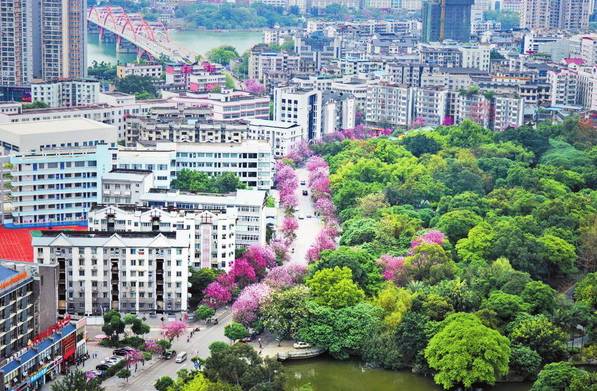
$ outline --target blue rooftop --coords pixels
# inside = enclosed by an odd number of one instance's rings
[[[2,282],[11,278],[20,272],[18,272],[12,269],[2,266],[0,266],[0,282]]]
[[[72,324],[68,324],[59,331],[51,335],[52,336],[45,339],[35,347],[38,349],[29,348],[24,354],[19,357],[19,363],[15,358],[0,369],[4,374],[10,373],[35,357],[58,341],[62,339],[70,334],[76,330],[76,326]]]

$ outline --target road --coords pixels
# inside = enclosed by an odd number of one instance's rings
[[[303,186],[299,185],[298,194],[297,193],[298,205],[296,215],[298,219],[299,226],[297,230],[297,236],[294,245],[295,250],[291,257],[291,261],[296,262],[306,262],[306,255],[307,251],[323,226],[319,218],[315,216],[315,211],[312,204],[310,196],[302,196],[302,190],[308,190],[307,185]],[[308,184],[308,171],[305,169],[297,169],[296,171],[299,181],[299,183],[303,181]],[[300,220],[299,216],[306,217]],[[307,218],[306,216],[312,216],[311,218]]]
[[[190,324],[191,328],[199,326],[201,330],[197,333],[187,342],[188,333],[173,342],[173,349],[178,352],[186,351],[190,357],[186,362],[177,364],[174,359],[168,360],[154,359],[143,366],[139,365],[128,382],[116,377],[107,380],[102,384],[107,391],[118,391],[122,390],[137,391],[149,391],[154,389],[153,385],[158,378],[165,375],[175,378],[177,371],[184,368],[191,369],[193,364],[189,359],[196,354],[204,359],[209,356],[209,345],[216,341],[228,341],[224,334],[224,327],[233,319],[230,309],[218,310],[219,325],[206,326],[202,323],[195,322]],[[315,213],[310,197],[301,195],[303,190],[308,190],[308,186],[299,186],[297,193],[298,204],[296,215],[304,218],[298,220],[299,226],[297,230],[297,235],[294,245],[294,252],[291,256],[291,262],[305,263],[307,251],[322,227],[322,223]],[[103,359],[111,355],[112,349],[104,348],[94,343],[89,343],[89,352],[92,357],[84,365],[85,370],[93,369]],[[156,319],[149,319],[151,330],[149,338],[159,339],[160,327],[160,321]],[[299,182],[308,182],[308,171],[304,169],[296,169]],[[93,336],[102,333],[99,326],[88,326],[88,335]],[[270,343],[275,344],[275,340],[270,341],[264,337],[264,345]],[[278,213],[280,222],[283,216],[283,211],[279,209]],[[48,384],[42,389],[49,390]]]

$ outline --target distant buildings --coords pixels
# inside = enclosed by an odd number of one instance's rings
[[[593,0],[523,0],[521,18],[521,27],[538,30],[560,29],[570,31],[583,32],[588,30],[589,17],[594,12],[591,8]]]
[[[469,42],[471,33],[471,7],[474,0],[428,0],[423,3],[422,16],[423,14],[423,21],[422,42],[439,42],[448,39],[463,42]]]
[[[157,63],[128,63],[124,65],[118,65],[116,74],[118,78],[123,78],[134,75],[136,76],[151,77],[158,79],[162,77],[163,73],[163,68],[161,64]]]

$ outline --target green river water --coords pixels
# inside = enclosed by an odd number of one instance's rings
[[[224,45],[229,45],[235,47],[240,54],[262,41],[262,32],[256,31],[225,31],[221,32],[211,31],[172,31],[170,34],[171,39],[181,46],[190,48],[202,54],[204,54],[211,49]],[[135,55],[131,54],[116,54],[114,43],[100,43],[97,34],[89,34],[88,41],[88,63],[91,64],[94,60],[99,62],[103,61],[113,63],[117,61],[123,63],[135,60]]]
[[[358,361],[353,360],[345,361],[337,361],[325,358],[309,360],[285,362],[285,366],[288,379],[286,390],[291,391],[298,391],[301,385],[310,384],[314,391],[442,391],[441,387],[437,386],[431,379],[416,375],[406,371],[390,371],[379,369],[366,368]],[[529,384],[503,384],[490,388],[485,391],[527,391],[531,388]]]

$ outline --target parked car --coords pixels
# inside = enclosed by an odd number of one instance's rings
[[[309,219],[313,217],[312,215],[307,215],[306,218]]]
[[[176,355],[176,351],[172,350],[167,350],[163,353],[162,357],[167,360],[171,359],[172,357]]]
[[[120,356],[127,356],[130,352],[135,351],[135,349],[130,347],[120,347],[122,348],[118,348],[113,351],[113,355]]]
[[[253,338],[252,336],[248,336],[243,338],[239,341],[246,343],[251,342]]]
[[[310,344],[305,342],[300,341],[295,343],[294,342],[293,347],[296,349],[303,349],[310,348],[311,346]]]
[[[181,363],[185,361],[186,361],[187,357],[187,353],[183,351],[184,352],[180,352],[176,357],[175,362],[177,363]]]
[[[105,364],[109,366],[113,366],[119,363],[119,362],[123,360],[123,358],[119,356],[111,356],[101,361],[100,364]]]
[[[303,190],[302,193],[303,196],[307,196],[308,195],[308,191],[307,190]]]
[[[302,180],[304,181],[300,181],[300,185],[304,185],[302,186],[306,185],[306,181]]]
[[[299,220],[303,220],[304,219],[304,215],[300,214],[299,213],[298,218]]]
[[[96,366],[96,370],[101,371],[107,371],[110,367],[109,365],[105,364],[99,364]]]

